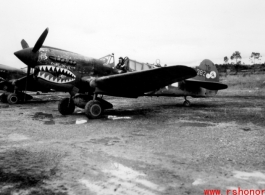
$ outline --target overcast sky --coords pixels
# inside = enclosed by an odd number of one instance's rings
[[[261,62],[265,62],[265,0],[259,0],[140,0],[49,0],[42,1],[36,0],[10,0],[6,1],[2,0],[0,7],[0,24],[1,28],[0,35],[0,48],[1,56],[0,63],[16,67],[26,66],[14,56],[14,52],[21,49],[20,41],[23,37],[32,48],[45,27],[49,27],[49,33],[44,43],[46,45],[72,51],[90,57],[98,58],[114,52],[116,60],[120,56],[127,57],[142,62],[154,63],[158,59],[164,64],[198,65],[204,59],[210,59],[215,63],[222,63],[225,56],[230,57],[234,51],[240,51],[244,63],[249,63],[248,59],[252,52],[259,52],[264,56]]]

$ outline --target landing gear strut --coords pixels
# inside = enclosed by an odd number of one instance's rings
[[[188,101],[186,95],[185,98],[184,96],[185,100],[183,103],[184,106],[186,107],[190,107],[191,104],[189,100]]]
[[[20,91],[16,91],[12,93],[8,92],[6,92],[1,95],[1,101],[4,103],[14,104],[18,104],[19,102],[21,103],[29,100],[33,98],[32,96]]]
[[[76,94],[70,98],[65,98],[61,100],[58,106],[58,108],[59,112],[63,115],[68,115],[73,113],[75,109],[75,106],[79,107],[84,109],[84,112],[88,118],[95,119],[100,117],[105,109],[109,109],[114,108],[112,104],[103,99],[103,94],[101,97],[97,97],[97,94],[94,94],[93,96],[85,94],[78,94],[79,93]]]

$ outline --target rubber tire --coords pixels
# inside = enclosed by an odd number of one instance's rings
[[[86,105],[84,110],[87,117],[91,119],[101,118],[100,117],[103,111],[103,109],[101,105],[100,101],[96,100],[93,100],[89,101]]]
[[[69,98],[65,98],[61,100],[58,105],[58,111],[63,115],[68,115],[73,114],[73,113],[75,109],[75,105],[73,100]],[[70,103],[69,105],[69,101],[70,99]]]
[[[186,107],[190,107],[191,104],[189,100],[185,100],[183,103],[184,106]]]
[[[12,93],[8,95],[7,98],[7,102],[10,104],[17,104],[19,101],[19,97],[16,95],[18,94]]]

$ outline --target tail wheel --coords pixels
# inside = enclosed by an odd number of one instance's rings
[[[72,99],[70,98],[65,98],[61,100],[58,105],[58,111],[63,115],[69,115],[73,113],[75,109],[75,105]]]
[[[12,93],[8,95],[7,98],[7,102],[10,104],[17,104],[19,100],[18,96],[16,95],[18,94]]]
[[[183,104],[185,107],[189,107],[191,104],[189,100],[185,100],[183,103]]]
[[[95,119],[100,117],[103,111],[102,107],[100,103],[100,101],[96,100],[92,100],[88,102],[85,107],[85,114],[86,114],[88,118]]]

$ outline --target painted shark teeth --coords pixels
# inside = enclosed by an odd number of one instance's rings
[[[49,72],[53,71],[51,72],[56,72],[64,74],[68,76],[70,76],[74,78],[76,77],[72,72],[67,69],[62,68],[58,67],[50,66],[48,65],[45,65],[36,67],[37,68],[41,71]]]
[[[39,72],[37,76],[38,77],[43,79],[47,81],[58,83],[68,83],[73,81],[76,79],[70,78],[66,79],[62,78],[57,78],[51,75],[45,73],[41,73]]]
[[[40,70],[40,71],[37,76],[38,77],[50,82],[63,84],[64,83],[68,83],[74,81],[76,77],[72,72],[67,69],[62,68],[53,66],[45,65],[41,66],[35,67]],[[49,72],[57,72],[57,73],[65,75],[68,78],[62,78],[56,77],[51,74],[46,74]]]

